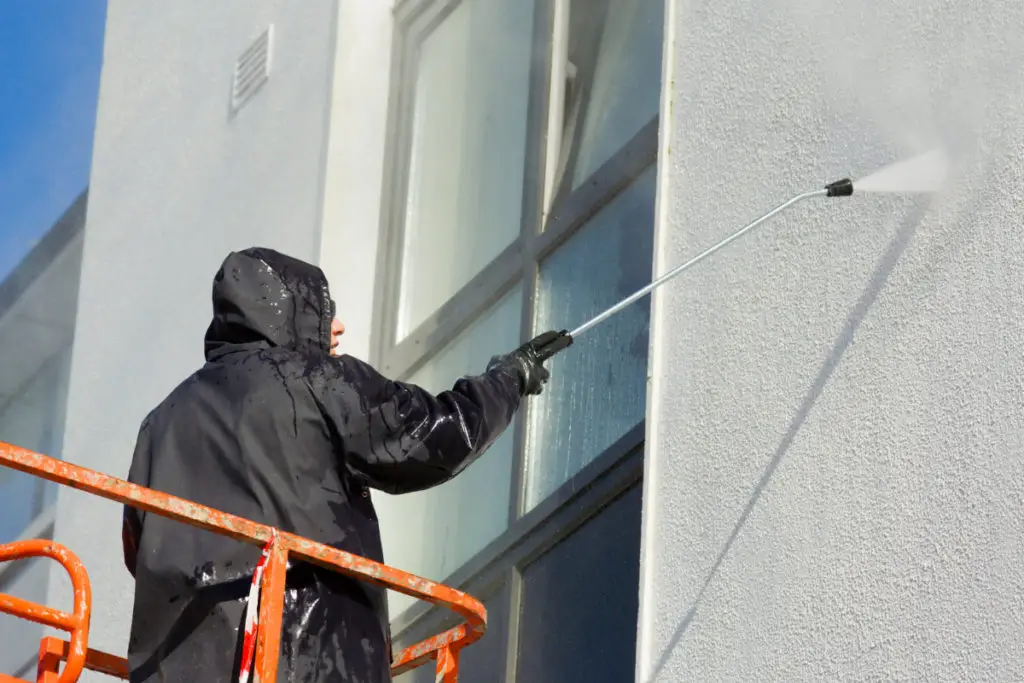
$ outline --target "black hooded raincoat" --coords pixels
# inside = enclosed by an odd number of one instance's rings
[[[400,494],[435,486],[456,475],[489,447],[510,422],[521,400],[520,378],[512,366],[494,362],[484,374],[459,380],[451,390],[435,396],[413,385],[388,380],[357,358],[329,356],[330,326],[334,311],[325,277],[318,268],[264,248],[231,253],[216,276],[213,288],[214,316],[205,337],[206,364],[171,393],[142,423],[128,480],[383,562],[378,524],[369,488]],[[135,601],[128,656],[132,682],[223,683],[237,679],[247,593],[260,548],[126,507],[124,524],[125,562],[135,578]],[[378,683],[389,680],[390,645],[385,590],[301,563],[289,565],[278,680],[287,683]]]

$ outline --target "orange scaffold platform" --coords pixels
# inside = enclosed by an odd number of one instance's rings
[[[432,661],[436,662],[436,680],[440,683],[457,683],[459,652],[482,637],[486,628],[486,609],[480,601],[460,591],[371,560],[229,514],[15,446],[0,442],[0,466],[11,468],[151,513],[261,547],[270,542],[270,555],[261,580],[255,658],[252,669],[254,683],[272,683],[276,680],[287,562],[290,558],[310,563],[450,609],[464,619],[464,623],[401,651],[392,663],[392,675],[398,675]],[[47,557],[60,563],[70,575],[73,591],[73,610],[69,613],[0,593],[0,612],[69,633],[69,640],[45,636],[40,644],[36,683],[76,683],[83,670],[97,671],[127,681],[129,673],[125,658],[88,648],[92,599],[90,583],[86,568],[71,550],[51,540],[28,540],[0,545],[0,563],[35,557]],[[26,683],[1,672],[0,683]]]

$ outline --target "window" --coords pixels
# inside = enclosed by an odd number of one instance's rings
[[[522,683],[617,683],[633,680],[639,576],[641,488],[635,487],[588,522],[580,529],[526,568],[523,574],[522,609],[519,626],[519,650],[516,680]]]
[[[576,341],[569,351],[549,361],[551,379],[543,395],[529,404],[530,432],[527,459],[527,507],[531,508],[644,419],[649,320],[649,308],[646,298],[623,310]],[[541,264],[537,298],[536,329],[571,329],[645,285],[651,279],[655,174],[653,165],[591,220],[588,224]]]
[[[559,145],[557,170],[551,180],[561,196],[578,187],[657,114],[660,94],[661,41],[664,7],[662,0],[573,0],[562,9],[569,15],[562,22],[567,26],[554,59],[563,73],[561,130],[555,130]]]
[[[392,131],[383,255],[379,272],[375,364],[387,375],[437,391],[448,389],[461,374],[483,372],[488,359],[545,330],[570,328],[647,283],[651,276],[663,10],[664,0],[405,0],[397,7],[399,63],[393,83]],[[538,619],[543,601],[556,602],[560,590],[600,605],[612,587],[607,580],[584,581],[576,557],[586,557],[597,536],[639,538],[639,515],[621,514],[613,525],[607,512],[584,524],[600,508],[636,488],[641,475],[649,316],[644,300],[590,331],[548,366],[553,376],[541,398],[529,398],[512,428],[477,462],[451,482],[429,491],[403,496],[376,495],[387,563],[479,594],[503,596],[490,618],[488,645],[474,645],[482,657],[498,642],[511,653],[480,679],[506,681],[505,662],[525,672],[542,665],[526,656],[520,622]],[[408,645],[448,624],[443,613],[392,595],[391,612],[396,646]],[[556,677],[589,656],[573,638],[562,661],[540,651]],[[608,672],[633,671],[632,640],[617,637]],[[621,622],[634,629],[636,577],[625,570],[607,578],[630,583]],[[584,606],[566,606],[565,629],[588,617]],[[622,551],[622,562],[636,569],[637,550]]]
[[[401,278],[401,292],[396,337],[403,339],[512,243],[520,232],[524,161],[526,150],[527,112],[534,3],[529,1],[464,0],[424,40],[420,47],[415,86]]]

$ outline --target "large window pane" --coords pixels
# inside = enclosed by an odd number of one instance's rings
[[[384,539],[387,564],[436,580],[443,580],[506,529],[509,515],[513,446],[512,430],[508,429],[483,456],[450,482],[426,491],[396,496],[376,494]],[[458,377],[482,372],[493,354],[515,347],[520,337],[522,301],[522,289],[517,287],[471,327],[410,378],[411,382],[436,393],[450,388]],[[393,592],[390,596],[392,618],[416,601]]]
[[[402,339],[431,315],[516,238],[520,231],[528,106],[534,0],[464,0],[423,41],[417,65],[397,338]]]
[[[523,603],[520,622],[517,679],[520,683],[620,683],[634,680],[641,518],[641,490],[639,485],[616,501],[526,569],[523,576]]]
[[[611,157],[658,113],[660,93],[664,0],[573,0],[570,7],[569,34],[564,55],[566,77],[564,98],[565,102],[560,165],[556,184],[562,195],[578,186]]]
[[[649,321],[649,300],[645,298],[582,335],[570,348],[550,361],[551,378],[542,396],[530,403],[530,432],[527,471],[527,508],[533,507],[632,428],[644,417]],[[592,219],[588,224],[542,264],[537,300],[536,329],[571,329],[646,284],[651,278],[655,173],[653,165]]]

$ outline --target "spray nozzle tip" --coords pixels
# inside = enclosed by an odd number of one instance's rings
[[[844,178],[833,182],[825,186],[826,192],[826,196],[831,197],[851,196],[854,189],[852,180],[848,178]]]

